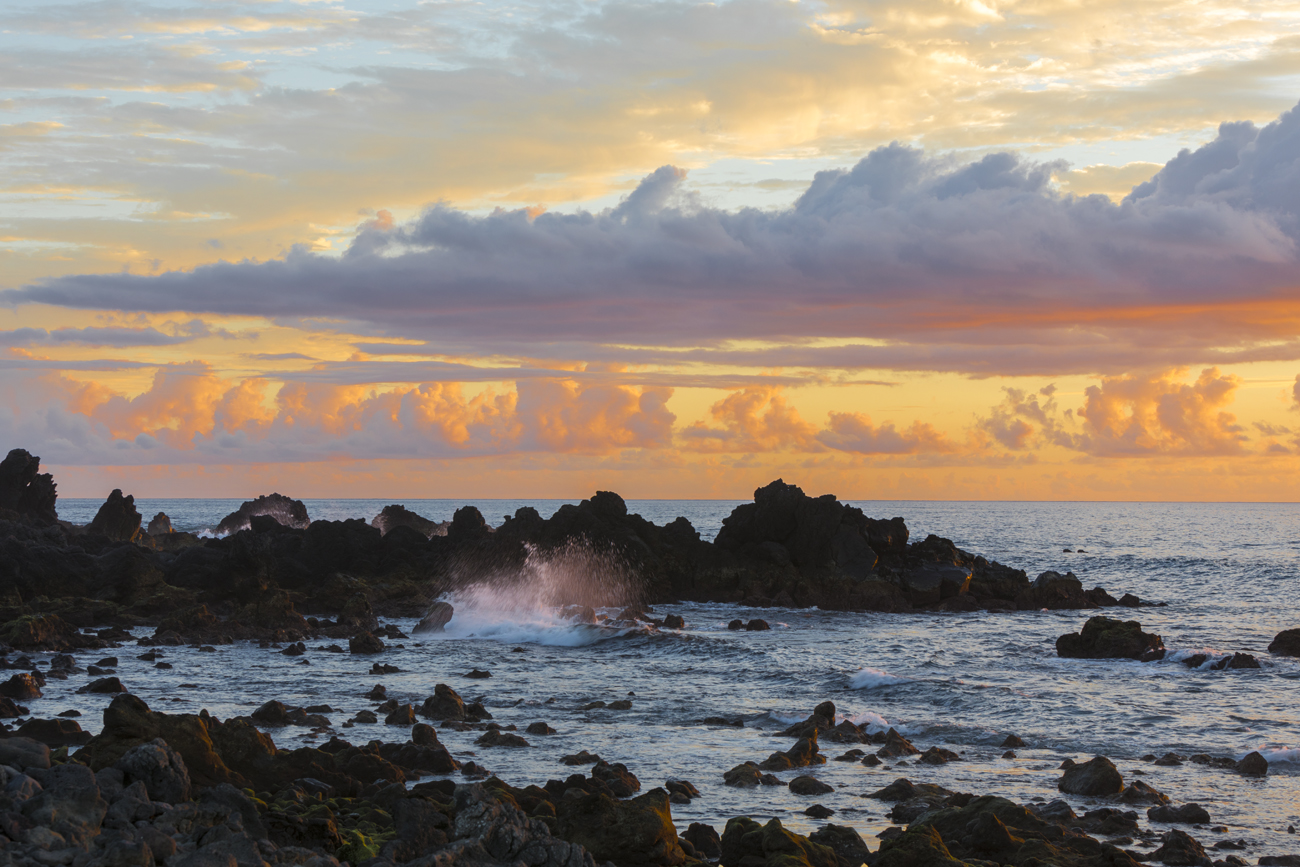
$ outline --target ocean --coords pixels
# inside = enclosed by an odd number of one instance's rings
[[[1127,591],[1166,607],[1119,610],[1163,637],[1170,654],[1159,663],[1059,659],[1053,643],[1097,611],[942,614],[886,614],[688,604],[657,607],[686,618],[685,631],[618,633],[562,622],[553,612],[489,594],[451,599],[457,612],[445,635],[404,640],[382,658],[401,672],[371,676],[371,658],[323,652],[324,642],[312,642],[303,667],[293,658],[245,644],[218,647],[215,654],[168,647],[172,671],[158,671],[124,646],[118,674],[129,689],[158,710],[245,715],[272,697],[293,705],[330,704],[336,733],[352,741],[405,740],[407,731],[378,724],[339,729],[341,722],[373,704],[362,697],[378,681],[395,697],[420,704],[440,681],[485,704],[502,725],[546,721],[558,734],[528,737],[530,749],[481,748],[474,733],[438,732],[457,759],[473,758],[513,785],[540,784],[576,771],[559,763],[560,756],[584,749],[626,764],[647,788],[678,778],[695,783],[703,797],[672,810],[679,832],[696,820],[721,828],[729,816],[773,817],[805,834],[827,821],[854,826],[874,846],[891,804],[860,797],[901,777],[1033,804],[1064,797],[1078,813],[1107,804],[1057,792],[1061,761],[1109,755],[1128,781],[1140,778],[1178,803],[1197,802],[1209,811],[1213,825],[1190,830],[1208,849],[1219,840],[1245,840],[1248,859],[1300,851],[1290,827],[1300,823],[1300,660],[1270,656],[1265,649],[1276,632],[1300,626],[1300,504],[917,502],[865,501],[856,504],[873,517],[904,516],[915,542],[934,532],[969,550],[1037,575],[1044,570],[1073,571],[1087,587],[1101,585],[1117,597]],[[894,726],[922,749],[942,745],[964,758],[943,766],[829,762],[811,772],[836,788],[833,793],[803,798],[780,786],[739,791],[722,785],[722,773],[745,760],[760,761],[792,742],[772,736],[829,698],[843,716],[875,727]],[[738,501],[629,501],[628,508],[659,524],[684,515],[709,539]],[[145,520],[164,510],[179,530],[210,531],[240,500],[139,499]],[[1192,763],[1160,768],[1140,757],[1174,752],[1239,758],[1255,749],[1270,759],[1270,776],[1254,779]],[[311,518],[372,518],[389,500],[305,500]],[[71,694],[77,683],[51,681],[49,690],[93,732],[108,697]],[[1192,670],[1178,661],[1195,652],[1216,654],[1249,651],[1262,661],[1260,670]],[[566,500],[472,501],[492,524],[526,504],[547,516]],[[405,506],[433,520],[447,520],[465,501],[405,500]],[[60,499],[61,518],[89,522],[100,501]],[[292,747],[319,741],[305,729],[271,730],[278,745]],[[730,632],[725,624],[734,617],[768,619],[771,632]],[[632,700],[631,710],[578,710],[587,702]],[[1008,733],[1028,742],[1015,759],[1000,758]],[[815,801],[837,812],[828,820],[814,820],[802,812]],[[741,717],[740,729],[700,725],[710,716]],[[491,680],[465,679],[471,668],[488,669]],[[850,747],[824,743],[823,752],[832,758]]]

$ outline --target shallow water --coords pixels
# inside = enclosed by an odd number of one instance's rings
[[[1208,848],[1219,838],[1245,839],[1248,858],[1300,851],[1300,842],[1285,829],[1300,820],[1300,660],[1269,657],[1265,647],[1279,630],[1299,626],[1296,566],[1300,548],[1300,505],[925,503],[860,503],[869,515],[906,517],[914,540],[932,532],[1034,575],[1045,569],[1074,570],[1086,584],[1169,604],[1133,612],[1174,651],[1247,651],[1261,658],[1262,670],[1200,671],[1169,661],[1152,664],[1058,659],[1052,647],[1056,636],[1082,627],[1088,612],[933,615],[858,614],[713,605],[662,606],[688,621],[682,633],[618,633],[566,624],[546,610],[497,598],[456,599],[457,615],[443,637],[407,639],[381,657],[404,671],[378,677],[367,673],[374,659],[326,653],[320,641],[308,646],[309,667],[273,651],[239,644],[203,654],[187,648],[164,649],[173,671],[159,673],[124,645],[118,672],[126,686],[158,710],[246,714],[271,697],[293,704],[331,704],[336,731],[349,740],[404,740],[407,731],[378,724],[341,730],[340,723],[373,703],[360,697],[377,681],[393,696],[419,704],[440,681],[484,702],[502,725],[547,721],[559,734],[529,738],[532,749],[477,748],[476,733],[439,732],[457,758],[471,757],[516,786],[568,775],[558,758],[583,748],[628,765],[647,789],[669,778],[688,778],[704,796],[672,811],[680,830],[694,820],[721,826],[731,815],[774,816],[805,833],[822,824],[801,814],[814,801],[838,811],[829,821],[853,825],[869,840],[886,826],[889,804],[859,797],[902,776],[963,791],[1000,794],[1022,802],[1055,798],[1060,761],[1108,754],[1129,780],[1141,778],[1179,803],[1198,801],[1228,833],[1186,827]],[[922,748],[938,744],[965,754],[965,761],[938,767],[912,764],[875,768],[833,761],[811,772],[838,788],[832,795],[799,798],[784,788],[732,789],[722,786],[722,771],[792,744],[770,736],[828,698],[856,722],[896,726]],[[1206,753],[1237,758],[1255,748],[1271,759],[1270,777],[1254,780],[1192,764],[1163,769],[1138,760],[1144,753]],[[660,524],[684,514],[709,538],[735,503],[712,501],[629,501],[629,508]],[[86,674],[51,682],[33,710],[44,717],[74,707],[93,732],[108,696],[71,696]],[[140,512],[167,511],[179,528],[213,527],[238,501],[140,501]],[[306,501],[312,517],[372,517],[388,501]],[[563,501],[488,501],[476,504],[490,518],[530,504],[546,516]],[[407,501],[407,506],[433,519],[448,519],[460,501]],[[728,632],[724,624],[734,618],[763,617],[775,626],[770,632]],[[99,503],[60,500],[62,518],[87,522]],[[629,711],[577,711],[587,701],[632,698]],[[1002,739],[1013,732],[1029,743],[1016,760],[1000,760]],[[709,716],[744,717],[744,729],[702,727],[696,721]],[[305,729],[271,730],[281,746],[312,742]],[[493,672],[489,681],[464,678],[475,666]],[[1077,812],[1103,804],[1069,796]],[[832,757],[851,747],[825,743],[822,751]]]

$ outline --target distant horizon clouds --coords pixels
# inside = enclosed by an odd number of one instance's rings
[[[0,438],[66,469],[78,493],[113,485],[174,493],[194,487],[237,495],[270,480],[362,495],[424,491],[577,496],[614,478],[628,495],[742,496],[770,475],[855,497],[987,499],[1294,499],[1300,468],[1300,104],[1285,88],[1300,5],[1277,2],[1266,17],[1225,4],[1140,11],[1122,4],[922,3],[907,16],[892,2],[538,3],[509,18],[485,9],[382,3],[232,3],[207,11],[163,1],[17,8],[0,14],[10,59],[0,62],[0,163],[9,215],[0,219]],[[1217,36],[1212,17],[1235,16],[1235,39]]]

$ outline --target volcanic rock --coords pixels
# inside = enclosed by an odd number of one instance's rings
[[[1121,621],[1106,617],[1098,616],[1089,619],[1080,633],[1073,633],[1059,637],[1056,643],[1057,654],[1062,657],[1099,659],[1128,658],[1146,661],[1162,658],[1164,654],[1164,646],[1160,636],[1142,632],[1140,623],[1136,621]]]
[[[1119,794],[1124,790],[1123,777],[1113,763],[1106,757],[1098,756],[1088,762],[1076,764],[1066,769],[1064,774],[1058,782],[1058,789],[1069,794],[1088,796],[1099,796]]]

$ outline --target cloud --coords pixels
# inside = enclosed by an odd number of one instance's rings
[[[1111,457],[1158,455],[1232,455],[1244,453],[1247,439],[1235,416],[1224,409],[1233,399],[1240,380],[1237,376],[1221,374],[1216,367],[1202,371],[1193,383],[1180,382],[1183,371],[1172,371],[1155,375],[1108,378],[1086,389],[1084,406],[1077,411],[1084,424],[1081,434],[1061,435],[1058,442],[1094,456]]]
[[[1007,449],[1014,451],[1022,451],[1054,439],[1058,430],[1057,405],[1054,399],[1055,386],[1045,386],[1036,395],[1017,388],[1003,388],[1006,396],[1001,405],[993,408],[989,417],[978,420],[977,427]],[[1044,399],[1040,405],[1040,397]]]
[[[711,406],[708,412],[714,423],[697,422],[680,431],[680,441],[688,450],[708,452],[766,452],[792,450],[803,451],[820,451],[816,428],[802,419],[796,409],[789,405],[779,386],[767,385],[751,387],[736,391]]]
[[[3,293],[3,301],[162,313],[184,308],[204,313],[296,319],[305,315],[348,322],[386,337],[429,341],[467,352],[544,357],[553,345],[616,361],[621,347],[669,347],[724,356],[739,341],[764,341],[769,365],[815,356],[859,356],[855,367],[974,371],[983,375],[1129,370],[1146,360],[1164,366],[1266,357],[1300,358],[1293,293],[1300,280],[1300,146],[1300,109],[1266,126],[1224,124],[1214,142],[1178,156],[1118,206],[1102,197],[1061,196],[1050,181],[1063,167],[996,152],[969,163],[899,144],[877,148],[850,170],[820,172],[792,208],[772,211],[715,209],[691,195],[682,170],[667,165],[653,173],[617,206],[595,214],[500,210],[480,217],[439,204],[405,225],[378,218],[363,225],[342,259],[296,250],[280,260],[215,264],[156,276],[96,275],[57,278]],[[811,339],[833,344],[810,350]]]
[[[905,455],[925,453],[936,454],[953,452],[958,450],[944,435],[928,423],[916,422],[903,431],[898,431],[891,422],[875,426],[867,416],[857,413],[830,412],[827,429],[817,433],[817,440],[828,447],[836,450],[867,455]]]
[[[98,347],[138,347],[179,345],[201,338],[216,335],[228,338],[235,337],[230,332],[220,329],[214,330],[201,320],[196,319],[182,324],[168,323],[168,333],[153,327],[124,327],[118,326],[46,329],[38,328],[21,328],[0,332],[0,347],[49,346],[74,345]]]

